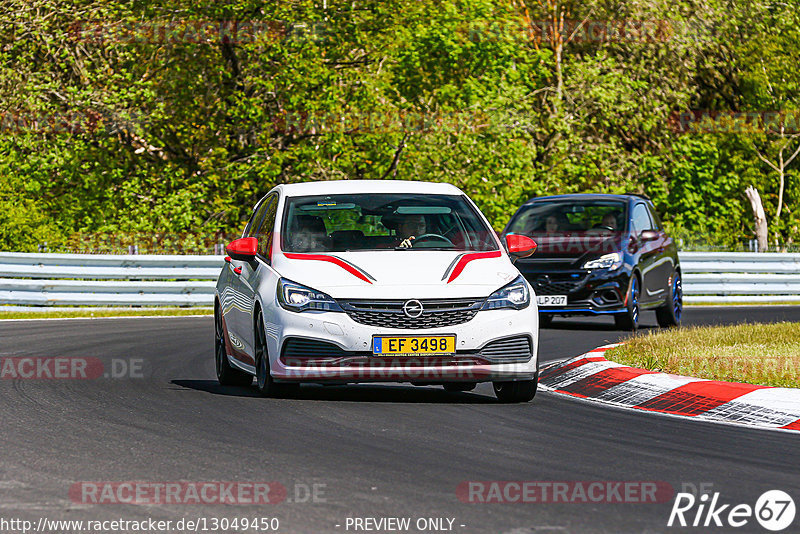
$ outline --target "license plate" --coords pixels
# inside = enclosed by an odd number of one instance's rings
[[[443,335],[441,336],[373,336],[373,355],[380,356],[406,356],[439,355],[455,355],[456,335]]]
[[[541,296],[537,296],[537,302],[538,306],[565,306],[567,303],[567,295],[543,295]]]

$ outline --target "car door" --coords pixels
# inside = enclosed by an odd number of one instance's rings
[[[265,199],[263,215],[258,225],[253,227],[248,236],[256,238],[258,242],[258,246],[256,260],[252,262],[243,262],[242,269],[239,279],[242,287],[241,291],[247,302],[247,313],[242,315],[241,337],[247,349],[247,354],[254,356],[254,344],[255,306],[258,288],[263,287],[275,288],[277,284],[277,276],[271,268],[271,254],[279,197],[277,193],[272,193]],[[270,317],[265,317],[265,325],[268,331],[271,324]],[[269,283],[261,283],[266,279],[270,279]]]
[[[234,350],[233,357],[245,364],[253,365],[252,354],[252,345],[249,341],[252,337],[252,311],[254,303],[254,289],[249,280],[254,268],[254,263],[232,259],[228,264],[230,282],[227,288],[227,294],[222,294],[223,304],[223,314],[228,329],[229,339]],[[242,237],[255,237],[264,219],[265,214],[269,207],[272,198],[266,196],[255,208],[253,214],[244,231]]]
[[[646,205],[641,202],[634,205],[632,216],[632,235],[635,239],[634,246],[639,257],[638,264],[639,270],[642,276],[642,289],[639,301],[644,304],[662,298],[663,289],[659,277],[657,261],[659,254],[658,241],[644,241],[641,236],[644,231],[653,229],[653,224]]]
[[[653,270],[657,273],[657,277],[659,289],[663,289],[659,298],[666,297],[671,276],[675,268],[674,250],[675,248],[673,240],[666,233],[663,228],[661,221],[652,204],[648,203],[647,206],[653,225],[653,229],[658,232],[657,247],[657,256],[655,257]]]

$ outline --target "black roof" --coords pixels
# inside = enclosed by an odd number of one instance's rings
[[[528,200],[525,204],[528,204],[544,200],[611,200],[630,201],[634,199],[638,199],[649,200],[649,198],[640,194],[611,194],[589,193],[577,193],[573,194],[566,194],[535,197]]]

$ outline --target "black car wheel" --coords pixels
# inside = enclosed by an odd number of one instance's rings
[[[637,277],[634,273],[631,278],[630,286],[627,298],[627,311],[619,314],[614,315],[615,324],[618,329],[635,332],[638,328],[640,310],[639,305],[639,297],[640,293],[639,286],[639,282]]]
[[[220,385],[246,386],[252,383],[252,375],[232,367],[227,357],[224,338],[225,334],[220,313],[218,311],[215,315],[215,362],[216,374]]]
[[[502,403],[519,403],[531,401],[535,396],[538,386],[538,371],[533,380],[493,382],[494,391],[498,399]]]
[[[255,334],[254,338],[255,344],[256,385],[259,392],[262,396],[280,397],[289,396],[294,393],[299,389],[299,384],[295,383],[276,383],[271,376],[268,350],[267,347],[263,316],[259,313],[256,323]]]
[[[550,314],[539,313],[539,326],[546,328],[548,327],[552,324],[553,316]]]
[[[674,272],[669,289],[667,302],[661,307],[656,310],[657,321],[660,326],[665,328],[679,326],[682,314],[682,282],[679,272]]]

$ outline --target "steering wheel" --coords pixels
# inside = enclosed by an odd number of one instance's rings
[[[612,227],[607,225],[597,224],[598,225],[594,225],[592,229],[605,230],[611,231],[612,232],[616,231],[616,229]]]
[[[412,248],[417,246],[420,242],[438,241],[447,244],[447,245],[455,247],[454,243],[446,237],[439,234],[429,233],[430,234],[425,234],[415,238],[412,244]]]

